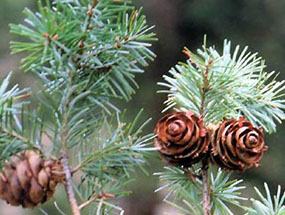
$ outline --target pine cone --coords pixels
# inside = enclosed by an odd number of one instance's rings
[[[200,161],[208,154],[208,150],[210,142],[210,136],[208,130],[205,128],[201,119],[194,115],[194,112],[190,111],[185,112],[178,112],[166,115],[158,121],[154,132],[157,136],[154,140],[155,145],[166,160],[171,164],[176,165],[176,164],[180,165],[189,166]]]
[[[31,151],[24,151],[14,156],[8,161],[6,161],[6,166],[2,169],[2,173],[0,175],[0,198],[4,199],[8,203],[14,206],[18,206],[21,205],[25,208],[32,208],[36,206],[40,203],[43,203],[52,197],[56,186],[58,182],[62,181],[63,177],[58,174],[61,169],[61,164],[53,160],[44,161],[37,152]]]
[[[259,162],[263,155],[263,152],[269,147],[265,146],[264,139],[263,129],[261,127],[257,128],[254,127],[251,122],[242,117],[238,120],[224,120],[214,132],[212,135],[211,140],[212,151],[211,155],[212,161],[222,168],[229,170],[239,171],[240,172],[245,170],[254,166],[257,167]]]

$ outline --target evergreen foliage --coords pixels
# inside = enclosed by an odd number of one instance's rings
[[[33,131],[33,125],[37,123],[32,123],[32,117],[33,113],[28,115],[25,112],[26,107],[27,102],[23,102],[23,98],[29,96],[27,89],[21,90],[18,87],[18,85],[13,86],[11,89],[8,89],[9,84],[12,73],[9,73],[3,80],[0,87],[0,105],[1,109],[0,118],[0,154],[1,152],[0,161],[0,168],[4,165],[5,160],[9,159],[11,156],[24,149],[30,148],[34,148],[37,146],[30,140],[36,135]],[[25,119],[26,124],[22,124],[23,119]],[[38,118],[33,117],[34,121]],[[31,128],[28,131],[27,127]]]
[[[76,180],[66,185],[74,190],[79,209],[85,214],[111,214],[118,212],[123,215],[123,209],[113,204],[108,199],[130,194],[123,189],[131,180],[130,173],[139,168],[146,172],[143,165],[149,152],[155,148],[149,147],[153,134],[146,135],[142,134],[142,130],[149,120],[143,122],[141,118],[142,110],[131,123],[125,122],[124,115],[114,103],[119,99],[129,100],[138,86],[135,80],[135,75],[144,72],[143,67],[148,66],[148,60],[153,60],[155,55],[150,49],[151,43],[155,38],[142,13],[142,9],[136,10],[128,1],[98,0],[56,0],[51,3],[47,0],[44,6],[39,0],[39,12],[34,12],[27,8],[23,11],[26,15],[25,24],[11,24],[11,33],[19,35],[19,41],[11,43],[12,54],[23,52],[27,55],[22,60],[22,68],[28,72],[32,72],[40,79],[43,84],[39,92],[31,95],[37,101],[36,105],[31,105],[28,101],[20,102],[18,98],[24,97],[27,90],[19,90],[17,86],[7,91],[9,77],[4,80],[0,89],[1,101],[1,122],[0,135],[1,149],[0,166],[4,165],[4,161],[19,151],[29,148],[37,148],[44,156],[56,159],[62,158],[63,166],[70,165],[65,172],[72,176],[80,172],[80,181]],[[67,157],[67,162],[63,161]]]
[[[260,200],[251,199],[253,208],[247,208],[248,212],[247,215],[284,215],[285,213],[285,191],[282,196],[281,191],[281,186],[278,186],[277,193],[272,199],[270,191],[267,184],[265,182],[264,184],[266,195],[267,196],[262,195],[262,194],[256,187],[255,189],[256,193],[257,193]]]
[[[276,81],[277,76],[276,72],[272,72],[268,73],[264,71],[265,67],[264,60],[255,53],[247,52],[247,47],[239,54],[240,46],[236,47],[231,55],[231,42],[225,40],[224,44],[223,53],[219,54],[214,47],[207,48],[206,44],[194,54],[186,48],[185,51],[191,57],[186,63],[180,63],[170,70],[171,77],[166,75],[164,77],[166,83],[158,83],[170,89],[160,91],[168,94],[167,109],[174,107],[176,105],[184,109],[190,109],[199,113],[199,110],[202,98],[203,87],[209,88],[205,94],[204,109],[206,123],[218,123],[224,118],[237,118],[242,115],[256,125],[261,126],[268,132],[272,132],[276,131],[276,126],[275,121],[280,122],[285,119],[285,101],[284,99],[285,81]],[[209,81],[205,87],[203,84],[203,74],[208,64],[210,64],[207,72]]]
[[[263,59],[255,54],[247,52],[247,47],[240,52],[240,46],[235,47],[233,54],[231,54],[231,42],[225,40],[222,55],[217,51],[215,47],[206,48],[206,41],[202,48],[198,50],[196,55],[186,48],[182,51],[189,58],[186,63],[179,63],[169,71],[170,75],[163,75],[165,82],[158,82],[159,85],[168,88],[165,90],[160,90],[159,93],[167,93],[168,98],[165,102],[166,106],[165,111],[173,108],[177,111],[187,111],[191,110],[200,116],[209,129],[214,131],[219,123],[225,119],[237,119],[241,116],[243,116],[256,126],[261,126],[269,133],[276,131],[276,122],[282,123],[285,118],[285,81],[278,81],[276,72],[272,72],[268,73],[264,71],[266,67]],[[179,209],[186,214],[208,214],[204,207],[205,205],[205,190],[210,197],[210,214],[221,215],[234,214],[231,204],[247,211],[247,215],[260,214],[284,214],[284,194],[281,198],[281,188],[279,187],[273,202],[267,185],[265,185],[266,194],[266,198],[255,188],[261,200],[252,200],[253,204],[252,208],[244,207],[240,200],[247,200],[247,198],[242,197],[240,191],[246,187],[240,186],[241,180],[234,180],[230,179],[230,174],[220,169],[216,172],[215,167],[210,167],[208,171],[204,160],[201,165],[196,165],[189,168],[177,165],[176,167],[166,167],[164,172],[156,173],[164,185],[156,190],[168,189],[169,191],[164,201]],[[208,179],[208,172],[211,172]]]
[[[126,185],[133,180],[129,175],[138,168],[145,172],[144,164],[151,151],[156,149],[150,146],[153,134],[143,135],[142,130],[149,121],[141,122],[141,110],[132,122],[126,122],[124,115],[115,104],[117,99],[129,100],[138,86],[135,80],[136,74],[144,72],[144,68],[155,56],[150,47],[155,37],[147,23],[141,9],[137,10],[128,1],[118,0],[56,0],[43,4],[39,0],[39,12],[34,12],[25,8],[25,24],[11,25],[11,32],[20,37],[19,41],[11,43],[12,54],[24,52],[27,56],[22,59],[22,67],[25,71],[34,73],[41,81],[43,85],[38,93],[32,94],[29,89],[20,90],[17,85],[8,89],[10,74],[0,84],[0,167],[4,166],[6,161],[19,152],[28,149],[40,150],[42,156],[61,160],[66,178],[66,191],[74,214],[123,214],[124,210],[109,199],[130,194],[125,189]],[[217,124],[225,118],[237,118],[243,115],[256,126],[261,126],[269,133],[276,131],[276,122],[281,123],[285,118],[285,81],[278,81],[276,72],[265,73],[264,59],[247,51],[247,47],[240,52],[238,45],[231,55],[231,42],[225,40],[222,55],[214,47],[206,48],[206,42],[196,55],[186,48],[184,52],[190,59],[185,63],[180,63],[170,70],[170,76],[164,75],[165,83],[158,83],[168,89],[160,91],[168,94],[166,110],[173,108],[185,110],[192,110],[202,115],[206,126]],[[243,208],[248,215],[285,215],[284,204],[285,194],[281,196],[281,187],[278,187],[277,194],[272,200],[268,187],[265,183],[266,198],[256,189],[260,200],[251,199],[253,208],[244,207],[239,201],[248,199],[242,197],[240,191],[246,187],[240,185],[241,180],[230,180],[230,174],[210,167],[210,179],[206,181],[210,191],[212,214],[223,215],[233,214],[231,205]],[[165,184],[157,190],[168,189],[168,193],[164,200],[186,214],[205,214],[201,199],[204,194],[201,171],[208,171],[205,167],[198,164],[190,168],[180,167],[166,167],[164,172],[156,173]],[[31,104],[27,96],[37,100],[36,104]],[[80,180],[72,178],[77,173]],[[63,213],[55,203],[59,213]],[[74,207],[82,212],[74,212]],[[42,209],[43,214],[49,214]]]
[[[164,201],[168,203],[177,208],[186,214],[204,215],[201,202],[202,196],[202,181],[198,178],[193,180],[193,175],[189,175],[190,171],[195,174],[199,174],[200,168],[196,166],[195,168],[182,170],[176,167],[165,167],[166,171],[154,174],[158,175],[161,181],[165,182],[165,185],[157,189],[156,192],[166,188],[170,190],[164,199]],[[216,172],[214,168],[211,171],[210,179],[209,183],[212,190],[212,214],[228,215],[232,215],[234,214],[228,205],[235,205],[239,207],[243,207],[238,200],[248,200],[241,196],[240,190],[245,189],[245,186],[240,186],[241,180],[230,180],[231,174],[226,173],[220,169]],[[180,205],[182,200],[182,206]]]

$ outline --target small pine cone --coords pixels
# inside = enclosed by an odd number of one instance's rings
[[[53,160],[43,160],[37,152],[31,151],[30,150],[21,152],[14,156],[8,161],[7,160],[5,166],[0,174],[0,198],[4,199],[8,203],[14,206],[18,206],[21,205],[25,208],[32,208],[36,206],[40,203],[44,203],[53,196],[57,183],[62,181],[64,177],[60,174],[61,168],[61,164]]]
[[[210,136],[208,130],[204,126],[202,120],[198,117],[194,115],[194,112],[190,111],[185,112],[178,112],[166,115],[158,121],[154,133],[157,135],[154,140],[155,145],[159,150],[162,155],[170,164],[175,165],[191,166],[191,165],[200,161],[208,154],[208,150],[210,142]]]
[[[211,157],[212,161],[222,168],[228,170],[232,170],[242,172],[245,170],[254,166],[256,167],[259,165],[258,163],[262,157],[264,152],[268,148],[266,145],[265,147],[263,130],[261,127],[257,128],[254,127],[251,122],[242,117],[238,120],[224,120],[219,126],[213,133],[211,139],[211,144],[212,148]]]

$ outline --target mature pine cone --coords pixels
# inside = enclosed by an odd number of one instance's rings
[[[185,112],[178,112],[166,115],[158,121],[154,132],[157,136],[154,140],[155,145],[166,160],[171,164],[176,165],[176,164],[180,165],[189,166],[202,160],[208,153],[209,144],[210,140],[210,136],[208,130],[204,126],[202,120],[198,117],[194,115],[194,112],[190,111]]]
[[[12,205],[17,206],[21,205],[25,208],[32,208],[36,206],[40,203],[43,203],[52,197],[56,186],[58,182],[62,181],[63,177],[60,173],[61,169],[61,164],[53,160],[44,161],[37,152],[32,151],[24,151],[14,156],[8,161],[6,161],[6,166],[2,169],[2,173],[0,175],[0,198],[4,199],[8,203]]]
[[[243,171],[254,166],[258,167],[258,163],[262,157],[264,151],[269,147],[265,146],[264,139],[263,129],[261,127],[257,128],[254,127],[251,122],[242,117],[238,120],[224,120],[214,132],[212,135],[211,140],[212,151],[211,155],[212,161],[222,168],[229,170],[239,171]]]

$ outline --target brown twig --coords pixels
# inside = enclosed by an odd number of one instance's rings
[[[202,171],[202,176],[203,196],[203,209],[204,215],[210,215],[211,208],[210,195],[209,189],[210,189],[208,174],[208,170],[209,160],[207,157],[203,162]],[[204,120],[205,114],[205,101],[207,92],[210,90],[209,81],[209,73],[210,67],[213,62],[213,59],[209,59],[208,63],[206,65],[205,69],[202,74],[203,82],[201,87],[202,91],[201,100],[201,104],[199,109],[200,115],[201,120]],[[191,52],[185,49],[183,52],[185,54],[189,57],[189,61],[196,66],[197,69],[201,69],[203,67],[197,62],[196,62],[191,53]],[[192,181],[193,181],[192,177],[194,175],[190,175]]]
[[[80,210],[87,206],[94,201],[96,201],[98,197],[96,196],[98,195],[96,195],[92,197],[88,200],[80,205],[79,208]]]
[[[2,127],[1,126],[0,130],[4,133],[14,138],[26,143],[29,143],[29,140],[23,136],[20,135],[12,131],[9,131],[9,130]]]
[[[81,169],[83,165],[82,164],[81,162],[80,164],[79,164],[72,169],[71,172],[72,176],[74,174]]]
[[[200,109],[200,117],[203,118],[204,118],[204,114],[206,94],[209,90],[210,89],[209,86],[209,76],[208,76],[211,64],[214,62],[212,61],[214,60],[210,59],[206,66],[205,71],[203,73],[203,80],[202,91],[202,95]]]
[[[31,94],[29,93],[25,93],[27,94],[22,94],[13,98],[14,100],[23,99],[30,97]]]
[[[96,201],[98,199],[104,199],[113,198],[116,196],[113,194],[107,193],[104,191],[102,191],[102,194],[95,195],[85,202],[80,205],[79,208],[80,210],[87,206],[94,201]]]
[[[203,162],[202,170],[202,174],[203,194],[203,207],[204,215],[210,215],[211,206],[209,190],[210,188],[208,176],[208,170],[209,160],[207,157]],[[200,110],[200,116],[203,121],[205,114],[204,112],[205,110],[205,104],[206,94],[209,90],[210,89],[209,82],[209,76],[208,76],[211,64],[214,62],[212,61],[214,60],[210,59],[206,66],[205,70],[203,73],[203,77],[202,94]]]
[[[202,171],[202,175],[203,191],[203,207],[204,215],[210,215],[211,205],[209,191],[209,187],[208,170],[208,161],[207,161],[203,164]]]
[[[196,174],[192,172],[192,171],[187,168],[183,168],[184,172],[188,175],[193,183],[197,182],[196,181],[196,178],[201,179],[201,175],[200,174]]]
[[[63,169],[65,173],[65,181],[66,179],[65,187],[68,197],[71,207],[73,215],[80,215],[80,209],[77,204],[75,196],[72,185],[71,173],[68,162],[68,157],[66,155],[62,158],[61,162],[63,166]]]
[[[65,189],[71,206],[72,212],[73,215],[80,215],[80,210],[77,204],[77,203],[73,189],[72,182],[72,178],[71,171],[69,165],[69,160],[67,155],[68,151],[67,146],[67,136],[68,130],[67,126],[68,120],[68,115],[67,113],[69,106],[70,101],[72,94],[70,91],[66,98],[64,105],[63,113],[63,117],[61,131],[61,135],[62,153],[61,164],[62,162],[63,169],[65,173],[65,181],[66,181],[65,185]],[[73,72],[69,71],[69,78],[70,78],[68,87],[69,86],[70,88],[72,85],[72,73]]]

